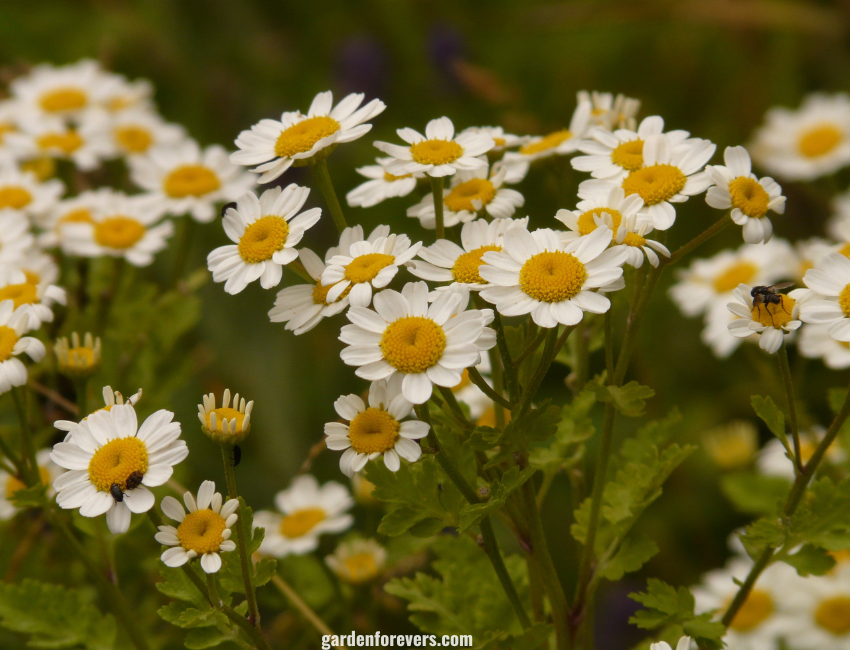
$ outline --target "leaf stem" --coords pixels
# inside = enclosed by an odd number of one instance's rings
[[[789,420],[794,446],[794,456],[795,474],[802,474],[803,468],[801,453],[800,439],[795,396],[785,340],[784,339],[777,354],[788,406]]]
[[[437,177],[429,176],[432,191],[435,213],[435,221],[436,239],[445,239],[444,213],[443,196],[444,181],[444,177]]]
[[[519,398],[520,393],[517,373],[517,369],[512,360],[507,342],[501,317],[498,311],[494,310],[494,319],[493,323],[497,336],[497,345],[502,361],[503,372],[509,396],[510,401],[515,404]]]
[[[327,165],[326,158],[319,157],[310,166],[313,172],[315,180],[324,198],[338,231],[341,233],[347,226],[343,211],[334,189]]]
[[[492,400],[504,408],[511,409],[513,405],[488,384],[476,367],[469,367],[467,371],[470,381],[481,390]]]
[[[22,454],[21,463],[22,469],[26,469],[25,476],[27,485],[31,486],[40,482],[40,475],[37,463],[35,451],[32,439],[32,433],[27,411],[27,406],[26,393],[24,389],[17,387],[13,387],[11,391],[21,428],[21,448]]]

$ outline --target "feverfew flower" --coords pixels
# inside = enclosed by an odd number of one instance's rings
[[[756,304],[752,295],[752,286],[742,283],[733,293],[735,300],[727,305],[729,309],[737,318],[728,325],[730,333],[738,337],[744,338],[756,333],[760,334],[759,341],[760,348],[771,354],[779,350],[783,342],[784,335],[797,329],[803,324],[799,319],[800,306],[792,295],[775,293],[777,303],[760,296],[761,301]]]
[[[200,556],[200,564],[205,573],[209,574],[218,572],[223,564],[219,553],[235,551],[236,543],[231,540],[232,527],[238,519],[237,511],[239,506],[238,499],[228,499],[224,504],[222,494],[215,491],[214,481],[204,481],[199,488],[196,500],[188,490],[184,495],[184,501],[188,514],[179,501],[170,496],[166,496],[161,503],[162,512],[180,524],[176,527],[169,525],[160,525],[155,538],[160,544],[170,547],[162,553],[161,560],[166,566],[175,567],[182,566],[196,557]]]
[[[350,206],[367,208],[378,204],[389,198],[408,196],[416,187],[418,179],[425,175],[421,174],[407,174],[396,176],[387,172],[385,167],[395,159],[385,157],[376,159],[377,164],[364,166],[356,169],[359,174],[369,180],[349,192],[345,197]]]
[[[109,411],[99,410],[85,418],[86,426],[75,427],[68,441],[55,444],[51,458],[56,464],[69,470],[54,481],[54,487],[57,491],[57,504],[64,509],[78,509],[83,517],[94,517],[105,514],[110,531],[117,534],[129,530],[131,513],[146,513],[154,504],[154,495],[148,488],[164,484],[172,476],[172,467],[185,459],[188,454],[186,443],[180,439],[180,424],[172,421],[174,413],[164,410],[155,411],[139,428],[134,408],[130,404],[115,405]]]
[[[580,101],[571,118],[569,127],[541,136],[533,136],[515,152],[507,152],[504,157],[505,164],[511,165],[522,163],[529,163],[540,159],[558,155],[567,155],[576,151],[579,143],[586,134],[591,122],[592,105],[590,101]]]
[[[381,380],[373,382],[370,388],[367,406],[359,396],[352,394],[338,398],[333,405],[339,416],[350,424],[335,422],[325,424],[326,444],[330,450],[345,450],[340,459],[340,470],[350,477],[363,469],[367,462],[383,456],[385,466],[395,473],[400,467],[400,456],[413,463],[421,457],[421,449],[417,441],[428,434],[429,428],[427,424],[417,419],[403,420],[413,412],[413,404],[402,395],[402,377],[395,374],[391,380]]]
[[[374,143],[375,147],[396,159],[387,165],[387,172],[397,175],[424,173],[432,177],[442,177],[452,175],[459,171],[473,171],[487,166],[487,162],[479,157],[493,148],[495,144],[491,136],[481,133],[465,132],[455,136],[453,123],[447,116],[430,121],[426,126],[425,136],[410,128],[397,129],[398,136],[410,145],[406,147],[378,141]]]
[[[264,528],[266,532],[259,552],[276,557],[305,554],[317,549],[320,535],[341,533],[352,526],[354,519],[348,512],[355,503],[344,486],[336,482],[328,482],[321,486],[313,475],[305,474],[295,478],[288,489],[277,493],[275,500],[276,511],[258,511],[254,518],[254,526]]]
[[[577,94],[578,103],[590,102],[591,106],[590,122],[592,126],[600,127],[610,131],[616,128],[634,130],[635,122],[635,117],[640,108],[640,100],[627,97],[621,93],[617,94],[594,91],[589,92],[581,90]]]
[[[227,152],[221,146],[213,145],[203,149],[194,140],[186,140],[179,144],[151,149],[143,156],[135,156],[129,159],[132,180],[137,186],[150,193],[156,206],[161,212],[177,216],[187,214],[200,223],[208,223],[216,217],[218,203],[234,201],[254,185],[254,178],[229,161]]]
[[[37,329],[45,322],[53,322],[53,312],[51,308],[54,303],[64,305],[66,301],[66,293],[63,288],[44,282],[31,283],[24,271],[9,265],[0,264],[0,301],[11,300],[16,310],[16,318],[20,319],[27,332]]]
[[[494,140],[494,147],[487,153],[498,153],[510,148],[516,147],[521,145],[528,141],[529,136],[522,136],[506,133],[502,127],[498,126],[485,126],[481,127],[468,127],[461,132],[461,135],[468,133],[484,135],[488,136]]]
[[[61,337],[56,340],[54,347],[58,368],[60,373],[72,379],[86,378],[91,376],[99,369],[102,359],[102,343],[100,337],[95,337],[87,331],[81,341],[79,334],[75,331],[71,335],[70,343],[67,337]]]
[[[94,411],[110,411],[114,406],[125,404],[125,399],[122,393],[118,391],[113,391],[109,385],[102,388],[102,394],[104,401],[104,406]],[[71,442],[73,437],[73,432],[79,427],[87,427],[87,417],[84,417],[80,422],[64,420],[58,420],[54,422],[54,427],[59,430],[67,432],[64,442]],[[133,406],[142,398],[143,391],[140,387],[136,393],[127,398],[126,404]]]
[[[805,273],[804,282],[811,292],[810,299],[802,306],[800,317],[804,322],[827,325],[829,335],[837,341],[850,342],[850,259],[839,253],[830,253],[817,262],[813,268]]]
[[[247,401],[237,393],[233,397],[232,406],[230,388],[225,388],[220,407],[216,407],[216,398],[214,393],[210,393],[203,396],[202,403],[198,405],[198,416],[204,433],[217,442],[232,445],[243,441],[250,431],[251,423],[251,415],[254,404],[253,400]]]
[[[111,153],[105,118],[102,114],[92,113],[83,116],[80,121],[72,125],[56,118],[36,120],[29,115],[21,120],[19,131],[8,133],[5,139],[8,143],[9,150],[19,159],[32,160],[40,158],[63,159],[73,162],[80,170],[91,171],[98,167]]]
[[[6,393],[14,387],[23,386],[27,380],[27,370],[23,362],[16,357],[25,352],[33,361],[38,362],[44,357],[46,350],[42,342],[32,337],[24,336],[27,331],[27,320],[20,311],[16,310],[12,300],[0,301],[0,394]]]
[[[614,233],[608,228],[597,228],[589,235],[566,244],[562,243],[557,231],[542,229],[530,233],[523,227],[514,226],[505,233],[501,252],[486,252],[477,273],[491,285],[481,291],[481,297],[494,304],[501,315],[516,316],[531,313],[533,321],[540,327],[551,328],[560,324],[574,325],[582,320],[583,312],[604,313],[611,307],[609,299],[594,290],[616,282],[622,277],[622,265],[627,257],[625,251],[618,247],[606,251]]]
[[[797,650],[850,650],[850,581],[846,567],[828,575],[803,579],[793,577],[784,586],[786,608],[783,633],[788,647]]]
[[[113,155],[128,157],[140,156],[157,147],[170,146],[178,144],[187,137],[185,129],[179,125],[165,122],[155,111],[135,109],[121,112],[112,119],[109,128],[109,136],[113,149]]]
[[[86,59],[73,64],[57,67],[50,64],[41,64],[11,82],[9,89],[12,95],[19,103],[22,113],[43,119],[48,118],[72,119],[76,120],[98,108],[107,95],[106,77],[98,62]]]
[[[0,468],[0,522],[10,519],[19,511],[14,502],[14,496],[20,490],[26,489],[25,483],[18,477]],[[42,449],[36,453],[36,463],[38,467],[41,483],[48,486],[47,497],[52,498],[55,493],[51,486],[62,470],[50,460],[50,449]]]
[[[786,200],[779,185],[769,177],[758,179],[751,171],[750,156],[744,147],[727,147],[724,153],[725,166],[707,166],[706,170],[714,185],[707,190],[706,201],[713,208],[730,211],[733,222],[743,227],[743,238],[747,244],[761,244],[770,240],[774,227],[767,216],[768,210],[780,214],[784,213]]]
[[[380,114],[387,107],[380,100],[374,99],[361,108],[364,94],[349,94],[333,108],[333,96],[330,90],[316,95],[306,116],[299,111],[284,112],[279,120],[264,119],[247,130],[241,132],[234,143],[240,150],[231,154],[231,163],[248,166],[257,165],[252,171],[261,174],[258,183],[272,182],[292,166],[302,166],[310,163],[317,156],[327,157],[339,143],[350,142],[366,134],[373,127],[365,122]]]
[[[64,191],[64,184],[57,179],[53,179],[41,182],[31,172],[24,172],[15,167],[3,165],[0,169],[0,210],[13,209],[32,217],[38,217],[53,208]]]
[[[330,568],[341,580],[354,585],[364,584],[377,578],[386,561],[387,551],[374,539],[358,539],[342,542],[333,553],[325,558],[326,563]]]
[[[313,208],[299,213],[310,193],[308,188],[292,184],[282,190],[278,187],[267,190],[259,197],[250,191],[239,197],[234,208],[228,208],[224,215],[223,224],[227,236],[235,243],[217,248],[206,257],[215,282],[225,282],[224,288],[227,293],[238,294],[250,283],[259,279],[262,287],[267,290],[278,285],[282,277],[282,268],[296,259],[298,254],[295,248],[309,228],[316,224],[321,216],[321,208]]]
[[[401,392],[410,403],[421,404],[429,400],[434,385],[450,388],[460,383],[462,369],[481,363],[481,351],[495,347],[495,332],[487,326],[494,318],[491,310],[466,310],[469,294],[465,289],[442,292],[429,306],[426,282],[407,283],[402,291],[384,290],[374,297],[374,310],[353,306],[346,313],[352,324],[343,326],[340,339],[348,345],[340,354],[346,364],[358,367],[355,374],[372,382],[387,379],[396,374],[403,375]]]
[[[35,221],[42,231],[38,236],[38,243],[41,248],[48,249],[60,246],[65,254],[73,254],[67,247],[67,243],[64,237],[63,229],[65,225],[73,223],[94,223],[93,215],[106,208],[118,193],[110,188],[102,188],[92,191],[85,191],[73,197],[67,198],[55,203],[45,215],[36,218]]]

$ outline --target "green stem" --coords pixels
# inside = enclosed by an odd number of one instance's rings
[[[341,233],[347,226],[343,211],[334,189],[327,165],[326,159],[320,158],[311,164],[311,169],[313,172],[315,180],[324,198],[338,231]]]
[[[278,575],[272,576],[272,583],[290,603],[290,604],[296,608],[304,619],[308,622],[322,635],[332,636],[334,634],[324,622],[297,593],[293,588]],[[345,646],[338,646],[341,650],[345,650]]]
[[[785,341],[784,338],[777,355],[779,363],[788,406],[789,420],[794,447],[794,457],[795,472],[799,474],[803,468],[801,454],[800,439],[795,396]]]
[[[475,367],[469,367],[467,372],[471,382],[483,392],[492,400],[503,407],[509,409],[511,409],[513,405],[491,387]]]
[[[169,288],[174,288],[182,277],[188,261],[195,227],[195,220],[188,214],[183,216],[179,224],[179,231],[177,237],[177,244],[175,250],[174,262],[169,283]]]
[[[435,213],[435,219],[436,239],[444,239],[445,237],[443,192],[444,182],[444,177],[435,177],[429,176],[432,191]]]
[[[534,353],[538,349],[540,344],[544,341],[548,330],[542,329],[532,340],[532,341],[518,356],[513,362],[515,367],[519,368],[520,364],[530,355]]]
[[[575,350],[575,355],[576,367],[574,371],[574,379],[572,386],[577,394],[582,391],[587,382],[589,370],[589,343],[587,333],[587,318],[583,318],[577,326],[578,332],[577,336],[574,340],[576,345]]]
[[[25,389],[14,387],[11,390],[21,428],[22,469],[26,469],[25,477],[27,485],[32,486],[40,482],[40,475],[37,462],[27,410]]]
[[[250,533],[245,527],[245,519],[240,515],[235,526],[237,535],[237,545],[240,558],[241,569],[249,611],[248,619],[251,626],[259,628],[260,618],[254,586],[252,580],[251,560],[248,555],[247,544]],[[229,498],[239,499],[236,484],[233,456],[233,446],[222,443],[221,448]],[[244,502],[240,500],[240,509],[242,509]]]
[[[503,372],[509,396],[511,402],[515,404],[519,398],[520,393],[517,373],[517,369],[512,360],[508,346],[501,317],[498,312],[494,310],[494,319],[493,323],[497,336],[497,346],[501,355]]]
[[[613,309],[613,304],[604,315],[604,334],[605,356],[607,376],[611,377],[614,372],[613,328],[613,319],[612,315]]]
[[[560,337],[558,337],[558,327],[554,327],[548,330],[543,352],[540,363],[537,369],[523,392],[516,417],[519,418],[527,412],[531,405],[533,400],[555,357],[570,335],[576,329],[577,325],[571,325],[566,327]]]
[[[310,283],[315,284],[316,280],[310,276],[306,269],[300,261],[297,259],[289,263],[288,268],[300,277]]]
[[[439,391],[453,415],[456,421],[464,428],[469,429],[475,427],[467,418],[463,410],[451,389],[441,386],[438,387]]]

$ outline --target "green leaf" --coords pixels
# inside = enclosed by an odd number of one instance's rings
[[[578,461],[581,456],[582,443],[591,437],[595,431],[593,421],[589,414],[596,401],[596,395],[594,391],[584,390],[569,403],[562,408],[561,418],[554,436],[547,444],[534,447],[529,456],[530,464],[548,473],[555,473],[562,468]]]
[[[835,566],[836,562],[834,558],[829,552],[822,548],[814,546],[810,544],[805,544],[796,554],[785,556],[782,560],[796,569],[798,574],[803,577],[814,575],[818,576],[826,574]]]
[[[184,573],[182,569],[165,567],[162,567],[160,572],[163,580],[156,584],[156,588],[165,595],[178,600],[196,605],[201,608],[208,605],[205,597],[188,577]],[[191,566],[188,570],[194,570]]]
[[[739,472],[721,477],[721,488],[726,497],[742,512],[749,514],[761,515],[778,514],[788,494],[790,488],[788,479],[780,477],[763,475],[752,472]]]
[[[4,629],[30,636],[29,645],[34,647],[59,648],[84,647],[88,650],[110,650],[115,647],[116,625],[112,616],[102,614],[95,605],[91,593],[76,589],[26,579],[20,584],[0,583],[0,624]]]
[[[276,573],[277,560],[270,558],[264,558],[255,563],[254,572],[254,583],[255,587],[263,586],[269,582]]]
[[[622,386],[616,386],[610,385],[606,387],[610,398],[617,410],[629,417],[638,417],[644,415],[645,401],[655,395],[654,390],[635,381],[632,381]]]
[[[637,536],[623,542],[616,554],[608,560],[602,563],[598,570],[599,575],[611,581],[620,580],[625,574],[637,571],[650,559],[660,551],[656,544],[647,537]]]
[[[519,634],[514,635],[504,632],[491,632],[490,637],[477,646],[477,650],[503,650],[507,647],[511,650],[538,650],[547,646],[543,645],[554,632],[554,628],[551,624],[535,623],[531,627]]]
[[[749,556],[754,559],[760,555],[765,548],[778,548],[784,544],[786,540],[786,536],[782,526],[780,520],[775,517],[767,517],[757,520],[748,526],[740,538]]]
[[[771,433],[781,441],[786,450],[790,450],[789,444],[785,430],[785,419],[784,415],[779,409],[771,398],[755,395],[751,397],[751,404],[758,417],[764,421]]]
[[[788,528],[789,548],[805,541],[830,550],[838,550],[850,547],[850,479],[846,479],[836,484],[827,476],[811,482],[805,497],[790,520]]]
[[[490,496],[488,501],[478,504],[467,504],[462,508],[458,525],[458,531],[462,532],[471,527],[478,524],[484,517],[501,508],[505,503],[509,495],[524,484],[538,470],[530,466],[520,471],[519,467],[513,466],[490,486]]]
[[[184,646],[190,650],[200,650],[208,648],[216,647],[224,643],[238,638],[239,632],[235,630],[231,630],[224,632],[217,628],[213,627],[208,627],[204,628],[191,629],[184,639]]]
[[[11,501],[16,507],[21,509],[36,508],[40,508],[44,506],[45,502],[45,497],[48,486],[40,483],[30,488],[23,488],[12,494]]]

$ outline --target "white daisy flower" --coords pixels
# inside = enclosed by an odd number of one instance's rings
[[[302,555],[313,551],[317,548],[321,534],[338,534],[350,528],[355,520],[348,511],[354,506],[354,501],[345,486],[332,481],[320,486],[315,477],[308,473],[295,478],[288,489],[277,493],[275,500],[276,511],[258,511],[254,518],[254,528],[265,528],[265,534],[260,550],[262,554],[278,557],[290,555]]]
[[[367,208],[378,204],[389,198],[402,197],[409,195],[416,187],[418,178],[423,178],[424,174],[407,174],[396,176],[387,172],[386,167],[394,158],[376,158],[377,164],[362,167],[355,169],[360,175],[370,179],[349,192],[346,197],[349,206]]]
[[[483,262],[482,258],[485,253],[491,251],[497,252],[501,250],[504,234],[513,226],[527,227],[528,217],[519,220],[507,219],[495,219],[489,222],[482,218],[465,224],[461,231],[461,247],[449,240],[437,240],[432,246],[420,248],[418,255],[425,261],[413,260],[408,265],[410,272],[417,277],[428,281],[458,283],[471,290],[480,290],[487,286],[487,282],[481,278],[478,272]],[[438,291],[448,287],[439,287]]]
[[[734,223],[743,227],[743,238],[747,244],[760,244],[770,240],[774,227],[767,216],[768,210],[783,215],[786,200],[779,185],[769,177],[757,178],[751,171],[750,157],[745,147],[727,147],[724,153],[725,166],[707,166],[706,170],[714,185],[707,190],[706,203],[716,209],[727,210],[731,209],[731,217]]]
[[[216,144],[202,149],[194,140],[187,139],[176,145],[151,149],[144,155],[129,158],[132,180],[137,186],[150,193],[161,212],[177,216],[187,214],[200,223],[210,223],[218,213],[217,204],[234,201],[254,185],[254,176],[242,171],[240,167],[229,162],[227,151]]]
[[[79,223],[95,224],[94,215],[102,212],[115,197],[121,194],[110,188],[101,188],[91,191],[85,191],[75,196],[58,201],[47,214],[35,219],[36,223],[42,231],[38,236],[38,245],[45,249],[60,247],[65,254],[74,255],[73,251],[69,250],[63,231],[66,224]]]
[[[125,259],[132,265],[140,267],[151,265],[156,253],[166,248],[168,239],[173,233],[173,225],[169,220],[155,225],[160,219],[160,212],[152,203],[150,195],[136,195],[130,196],[114,193],[99,212],[91,212],[92,222],[78,221],[65,223],[62,229],[65,248],[77,256],[90,257],[111,256]]]
[[[104,406],[92,412],[104,411],[109,412],[114,406],[127,404],[133,407],[141,398],[144,391],[140,388],[136,393],[125,399],[122,393],[118,391],[113,391],[110,386],[104,386],[102,390],[102,394],[104,401]],[[80,421],[58,420],[54,422],[54,427],[59,430],[67,432],[63,442],[72,442],[74,431],[79,427],[87,427],[87,416]]]
[[[606,93],[594,91],[582,91],[577,92],[577,100],[579,104],[583,102],[590,102],[591,106],[590,123],[594,126],[601,127],[610,131],[616,128],[635,130],[635,117],[640,108],[640,100],[627,97],[619,92],[616,96],[612,93]]]
[[[426,125],[425,136],[410,128],[397,129],[397,135],[410,146],[401,146],[379,141],[373,145],[396,160],[387,165],[387,172],[396,175],[423,173],[431,177],[443,177],[452,175],[460,171],[473,171],[487,166],[486,160],[479,158],[495,146],[493,139],[485,133],[464,132],[455,137],[454,126],[449,117],[442,117],[431,121]]]
[[[643,166],[630,172],[618,183],[628,195],[637,194],[643,199],[645,213],[656,229],[665,230],[675,223],[676,211],[673,204],[687,201],[689,197],[705,191],[710,184],[710,179],[702,170],[714,153],[716,146],[707,140],[691,139],[679,144],[675,143],[668,134],[653,134],[645,140],[642,153]],[[604,180],[587,180],[579,186],[579,198],[586,198],[604,189],[608,182]]]
[[[106,514],[107,525],[112,533],[123,533],[129,529],[131,513],[146,513],[154,504],[154,494],[147,488],[161,486],[172,476],[172,467],[186,458],[189,450],[185,442],[180,439],[180,424],[172,421],[174,413],[164,410],[155,411],[139,428],[133,405],[115,405],[109,411],[99,410],[85,418],[86,425],[74,428],[69,441],[57,443],[50,457],[56,464],[69,470],[54,481],[57,504],[64,509],[78,509],[83,517],[95,517]]]
[[[778,177],[790,180],[811,180],[834,172],[850,163],[850,98],[845,92],[832,95],[818,94],[809,95],[797,110],[776,107],[767,112],[765,124],[756,131],[750,150],[756,162]]]
[[[829,369],[838,370],[850,367],[850,342],[837,341],[829,335],[829,325],[811,323],[802,328],[797,344],[798,350],[803,357],[810,358],[820,358]]]
[[[35,242],[35,238],[31,232],[29,220],[22,214],[16,210],[6,209],[0,211],[0,264],[18,264],[30,253]]]
[[[361,137],[371,130],[372,125],[364,123],[381,113],[386,107],[382,101],[375,99],[360,107],[364,94],[349,94],[334,107],[332,91],[316,94],[306,116],[299,111],[284,112],[279,120],[264,119],[247,130],[241,132],[235,142],[239,150],[231,154],[231,161],[235,164],[248,166],[257,165],[252,171],[261,174],[258,183],[267,183],[276,179],[292,166],[308,165],[316,155],[328,156],[339,143],[349,142]]]
[[[27,332],[40,328],[43,322],[53,322],[53,312],[51,308],[54,303],[64,305],[66,301],[66,291],[62,288],[45,282],[31,283],[24,271],[9,265],[0,264],[0,301],[12,300],[18,318]]]
[[[400,375],[393,375],[392,379],[374,381],[369,390],[368,407],[359,396],[352,394],[340,397],[334,404],[335,411],[349,424],[335,422],[325,424],[326,441],[328,449],[339,451],[345,450],[340,459],[340,470],[350,477],[363,469],[368,461],[383,457],[384,464],[390,471],[397,472],[400,467],[400,457],[414,463],[421,457],[421,449],[417,441],[428,434],[429,428],[427,424],[417,419],[403,420],[413,412],[413,404],[405,398],[402,392],[402,379]]]
[[[66,337],[59,337],[53,346],[59,372],[72,379],[87,378],[94,374],[100,367],[102,360],[102,343],[100,337],[94,337],[90,332],[86,332],[81,341],[79,333],[75,331],[71,333],[71,341]]]
[[[63,183],[56,178],[41,183],[31,172],[23,172],[14,166],[0,166],[0,210],[13,209],[34,218],[44,214],[54,207],[65,189]]]
[[[232,527],[238,519],[239,500],[230,498],[225,503],[221,493],[215,491],[215,482],[205,480],[198,489],[197,501],[189,490],[184,495],[185,510],[178,500],[168,495],[161,501],[161,509],[166,516],[180,524],[176,527],[169,525],[160,525],[155,536],[156,541],[169,548],[162,553],[161,560],[167,567],[179,567],[200,556],[200,564],[205,573],[210,574],[218,572],[223,564],[219,553],[236,551],[236,543],[230,539],[232,532]]]
[[[296,336],[311,331],[322,319],[338,314],[349,306],[348,293],[344,292],[333,302],[328,302],[328,293],[333,285],[323,285],[321,277],[326,267],[320,258],[311,250],[304,248],[299,251],[299,258],[308,274],[314,279],[315,284],[299,284],[284,288],[277,294],[274,307],[269,311],[269,317],[272,322],[286,322],[286,330],[293,331]]]
[[[610,307],[610,300],[594,290],[615,282],[622,277],[626,252],[619,246],[606,251],[614,233],[609,228],[597,228],[589,235],[566,244],[562,243],[556,231],[544,229],[529,233],[525,228],[514,226],[505,233],[501,252],[486,252],[483,257],[484,263],[478,270],[480,276],[491,285],[480,292],[483,299],[494,304],[501,315],[516,316],[531,313],[533,321],[540,327],[551,328],[560,324],[574,325],[581,321],[584,312],[605,313]]]
[[[204,433],[217,442],[233,445],[242,441],[250,432],[251,418],[254,402],[245,400],[244,396],[240,399],[239,393],[234,394],[231,406],[231,394],[230,389],[226,388],[223,393],[220,407],[216,407],[216,398],[214,393],[210,393],[203,396],[202,403],[198,405],[198,416]]]
[[[827,325],[829,335],[837,341],[850,342],[850,259],[839,253],[829,253],[804,275],[804,282],[810,291],[809,298],[802,307],[800,317],[804,322]]]
[[[592,105],[590,101],[579,101],[577,107],[573,113],[568,128],[555,131],[546,135],[532,137],[516,151],[507,152],[503,159],[508,166],[522,163],[528,164],[540,159],[558,155],[566,155],[574,153],[577,149],[579,143],[585,136],[591,124]]]
[[[106,97],[105,75],[98,62],[86,59],[73,64],[58,67],[48,64],[42,64],[35,67],[27,74],[13,80],[9,86],[10,93],[20,103],[24,113],[41,118],[78,119],[96,108]]]
[[[413,258],[418,252],[423,243],[419,242],[412,244],[406,235],[389,234],[389,228],[385,226],[378,226],[365,241],[361,230],[359,226],[352,228],[348,228],[341,234],[341,244],[336,254],[329,258],[320,280],[324,286],[331,286],[326,296],[327,302],[334,302],[347,291],[351,307],[367,307],[372,300],[373,288],[380,289],[387,286],[397,274],[399,268]]]
[[[721,470],[727,471],[743,469],[750,465],[758,448],[758,430],[753,422],[745,420],[734,420],[712,429],[703,434],[702,439],[703,446],[707,454]],[[737,540],[737,535],[732,537]]]
[[[9,520],[17,514],[18,509],[14,502],[14,497],[17,492],[26,488],[26,484],[18,477],[0,468],[0,521]],[[36,453],[36,463],[38,467],[41,483],[48,486],[47,497],[52,498],[55,493],[51,487],[53,482],[63,471],[50,460],[50,449],[42,449]]]
[[[443,189],[443,205],[444,225],[448,227],[469,222],[477,217],[486,215],[495,219],[504,219],[512,216],[525,202],[524,196],[515,190],[502,187],[508,170],[503,166],[493,168],[493,174],[488,177],[488,170],[486,166],[476,170],[457,173],[452,179],[451,187]],[[407,210],[407,216],[418,218],[423,228],[433,230],[436,226],[435,206],[432,193],[423,197],[421,201]]]
[[[759,347],[770,354],[777,352],[783,343],[784,335],[797,329],[803,324],[799,318],[800,306],[792,295],[776,293],[777,302],[765,301],[755,304],[751,285],[742,284],[733,292],[734,300],[727,305],[729,309],[737,318],[728,325],[730,333],[738,337],[745,338],[755,333],[759,334]]]
[[[128,80],[125,76],[106,71],[103,83],[103,99],[100,104],[102,108],[106,110],[112,115],[119,115],[124,111],[132,112],[144,110],[154,112],[152,98],[154,90],[152,83],[145,79]]]
[[[787,452],[781,441],[772,438],[760,451],[756,463],[759,472],[765,475],[785,478],[793,482],[796,477],[793,461],[788,457]],[[809,429],[800,431],[800,453],[801,461],[804,465],[810,460],[826,433],[825,428],[818,426],[814,426]],[[829,465],[835,466],[846,460],[846,455],[837,442],[833,442],[827,450],[823,460]]]
[[[157,147],[167,147],[176,145],[188,137],[183,126],[166,122],[156,111],[135,109],[121,112],[111,121],[109,128],[109,136],[113,149],[113,156],[133,157],[142,155]]]
[[[791,577],[785,585],[784,599],[786,607],[783,634],[787,647],[797,650],[850,650],[850,577],[845,569],[829,575],[808,578],[804,579]]]
[[[227,293],[236,294],[240,292],[252,282],[259,279],[262,287],[267,290],[278,285],[282,277],[282,268],[295,260],[298,256],[295,246],[300,242],[305,232],[319,221],[321,214],[321,208],[313,208],[299,213],[310,193],[310,189],[292,184],[283,189],[278,187],[266,190],[260,197],[249,191],[239,197],[235,207],[227,208],[223,220],[223,226],[228,237],[234,244],[219,247],[208,254],[207,263],[215,282],[225,282],[224,288]]]
[[[529,140],[529,136],[520,136],[513,134],[506,133],[502,126],[484,126],[482,127],[468,127],[461,132],[460,136],[469,133],[479,135],[485,135],[490,137],[494,142],[494,146],[489,153],[496,153],[501,152],[507,149],[520,146]]]
[[[80,121],[70,125],[59,119],[34,120],[30,115],[20,121],[20,131],[8,133],[5,139],[8,143],[8,148],[19,159],[31,160],[43,157],[70,160],[82,171],[91,171],[100,166],[102,162],[110,156],[111,148],[106,127],[106,119],[103,115],[92,113],[84,116]]]
[[[32,337],[24,336],[27,331],[27,319],[21,311],[15,309],[13,300],[2,300],[0,304],[0,394],[6,393],[14,387],[23,386],[27,380],[27,369],[23,362],[17,357],[23,353],[27,354],[33,361],[38,362],[44,357],[46,350],[42,342]]]
[[[331,555],[326,556],[325,561],[331,570],[342,580],[348,583],[357,585],[372,581],[378,577],[386,562],[387,552],[375,539],[362,539],[356,538],[341,543]]]
[[[401,292],[385,290],[375,295],[374,310],[353,306],[346,313],[352,324],[342,327],[340,339],[348,345],[340,354],[346,365],[358,366],[355,375],[370,381],[388,379],[397,373],[403,375],[402,393],[409,402],[420,405],[430,398],[434,384],[450,388],[460,383],[462,369],[481,363],[481,352],[495,346],[495,332],[487,326],[494,318],[491,310],[466,310],[469,294],[464,290],[442,292],[432,304],[428,305],[428,289],[425,282],[407,283]]]
[[[48,254],[34,249],[25,254],[23,258],[12,265],[21,270],[25,275],[28,283],[38,286],[43,284],[48,285],[55,285],[58,281],[60,273],[58,265],[52,256]]]

